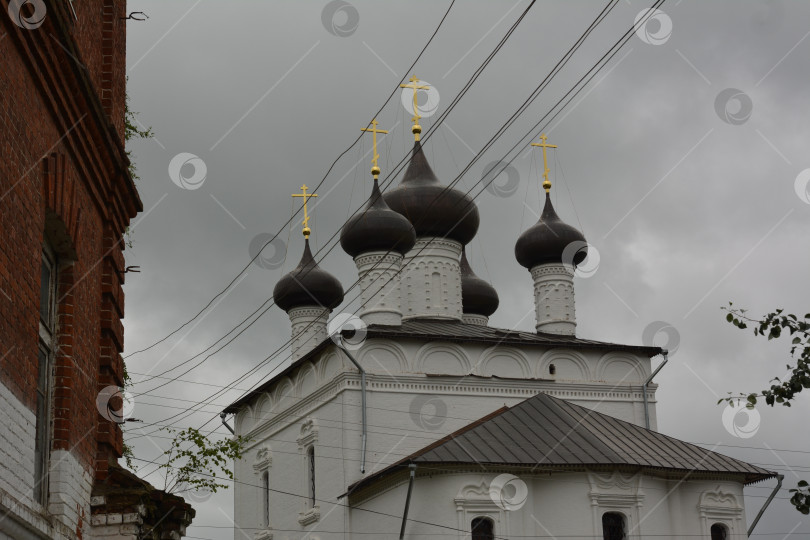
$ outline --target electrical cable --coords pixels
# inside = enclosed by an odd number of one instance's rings
[[[270,238],[240,272],[195,315],[176,329],[157,341],[142,349],[133,352],[124,357],[125,359],[146,351],[160,344],[192,322],[208,309],[217,298],[226,292],[260,255],[263,250],[290,224],[299,212],[295,212],[279,231]],[[456,0],[451,0],[450,4],[433,32],[426,43],[394,89],[377,112],[368,123],[366,127],[369,128],[373,119],[380,114],[399,89],[399,84],[403,83],[410,72],[420,59],[435,37],[444,23],[454,5]],[[349,152],[363,137],[362,132],[332,163],[323,177],[313,190],[314,192],[318,190],[341,158]]]

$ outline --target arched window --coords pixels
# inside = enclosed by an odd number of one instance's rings
[[[56,345],[57,297],[57,285],[58,263],[54,252],[47,243],[43,248],[41,265],[39,335],[39,344],[37,355],[36,434],[34,449],[35,461],[34,498],[43,505],[47,505],[49,459],[51,440],[52,375]]]
[[[625,529],[626,529],[624,516],[622,514],[615,512],[607,512],[602,516],[603,540],[624,540],[626,537]]]
[[[270,527],[270,492],[269,471],[265,470],[262,474],[262,503],[263,519],[262,524],[266,527]]]
[[[494,525],[491,519],[483,517],[479,517],[472,520],[471,525],[471,540],[494,540]]]
[[[307,450],[308,485],[309,494],[310,508],[314,508],[316,505],[315,476],[315,455],[314,446],[310,446]]]
[[[721,523],[716,523],[711,526],[710,532],[711,534],[711,540],[727,540],[729,535],[727,526]]]

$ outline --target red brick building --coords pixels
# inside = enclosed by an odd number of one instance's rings
[[[124,148],[126,96],[126,2],[121,0],[0,0],[0,265],[0,538],[177,538],[194,513],[181,498],[158,491],[117,466],[122,453],[122,433],[119,425],[99,415],[97,404],[98,393],[107,386],[122,386],[124,232],[142,207]]]

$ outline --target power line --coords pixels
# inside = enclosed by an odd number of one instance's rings
[[[810,466],[804,465],[792,465],[765,463],[750,462],[750,464],[782,470],[805,473],[810,471]],[[344,451],[360,452],[363,448],[340,445],[331,445],[319,442],[317,448],[326,448]],[[268,442],[293,445],[297,445],[297,440],[290,440],[277,438],[267,439]],[[336,459],[348,461],[360,462],[363,460],[340,456],[330,456],[321,454],[320,457],[327,459]],[[411,456],[414,452],[405,453],[390,451],[387,455],[395,457],[404,458]],[[398,436],[403,433],[392,433],[369,429],[367,433],[382,435]],[[435,443],[437,438],[424,437],[408,433],[407,437],[412,438],[425,439]],[[298,451],[285,451],[274,448],[273,453],[300,455]],[[151,435],[150,437],[159,439],[174,440],[173,436]],[[343,429],[344,431],[360,433],[360,429],[331,427],[331,429]],[[631,452],[618,452],[629,457],[638,457],[643,455]],[[362,425],[358,422],[341,422],[341,424]],[[326,420],[319,417],[319,422],[338,422],[340,421]],[[749,486],[754,488],[767,489],[772,488],[759,486]],[[519,445],[514,445],[515,448],[525,448]],[[373,427],[385,427],[383,426],[369,426]],[[426,447],[430,443],[424,443]],[[787,490],[786,486],[783,490]]]
[[[478,78],[494,57],[500,50],[537,0],[532,0],[528,7],[524,10],[520,17],[516,20],[495,48],[474,73],[444,112],[440,116],[439,120],[434,124],[426,135],[424,139],[426,142],[435,130],[446,117],[455,107],[464,96],[472,85]],[[209,355],[189,369],[181,374],[185,374],[197,367],[227,346],[240,336],[274,305],[272,301],[258,316],[224,345]],[[208,348],[189,359],[183,362],[179,365],[164,371],[160,375],[165,374],[191,361],[210,349],[230,334],[259,311],[266,304],[272,299],[268,299],[262,306],[240,322],[237,326],[232,329],[224,336]],[[337,246],[337,242],[327,248],[332,241],[336,239],[341,231],[336,231],[327,241],[323,248],[316,252],[316,257],[325,249],[328,249],[322,258],[324,258]],[[408,155],[405,155],[399,163],[400,167],[397,171],[401,169],[408,160]],[[146,394],[156,389],[171,383],[167,382],[144,392],[140,395]],[[349,292],[359,284],[359,278],[349,288],[346,292]],[[359,212],[366,212],[363,204],[353,215]],[[390,175],[388,184],[392,183],[396,172]],[[152,377],[135,383],[140,384],[156,377]],[[281,348],[285,347],[292,340],[288,340]],[[132,353],[136,354],[146,349]],[[376,267],[379,261],[373,266]]]
[[[528,12],[533,6],[537,0],[532,0],[528,7],[524,10],[522,14],[510,28],[498,44],[493,51],[476,71],[473,75],[468,81],[464,88],[456,97],[448,108],[443,114],[440,118],[441,122],[446,116],[458,103],[463,95],[465,95],[471,86],[480,75],[495,55],[501,49],[504,44],[509,38]],[[241,335],[243,332],[259,319],[255,319],[246,327],[238,332],[237,335],[222,347],[210,355],[209,355],[190,369],[182,374],[188,373],[192,369],[200,365],[214,354],[226,346]],[[274,356],[278,352],[291,342],[291,339],[286,342],[263,361],[259,365],[259,366],[263,364]],[[145,395],[153,390],[171,383],[171,379],[170,381],[162,384],[155,388],[146,391],[137,395]],[[427,136],[428,138],[433,133],[435,129],[440,124],[437,122]],[[329,241],[327,241],[327,245],[332,239],[336,238],[339,233],[339,231],[332,235]],[[348,289],[349,291],[360,283],[359,279]],[[338,243],[334,243],[327,251],[327,255]],[[179,413],[171,417],[168,419],[175,418],[183,413]],[[399,163],[405,163],[407,156],[406,157]],[[315,321],[310,322],[308,326],[314,324]],[[270,306],[268,306],[262,314],[268,310]],[[251,371],[244,375],[247,376]],[[236,380],[242,380],[244,377],[241,378]],[[255,367],[254,370],[250,370],[255,372]],[[393,180],[393,174],[392,176],[392,182]],[[358,293],[358,297],[360,296]]]
[[[570,57],[578,48],[581,44],[584,39],[592,30],[606,15],[613,6],[615,6],[615,2],[608,5],[605,9],[609,11],[606,12],[605,10],[598,16],[596,20],[581,38],[575,44],[557,65],[553,71],[546,78],[530,97],[512,116],[496,134],[490,141],[486,146],[484,151],[490,147],[492,143],[500,137],[506,129],[513,123],[515,118],[526,109],[526,108],[539,94],[538,92],[544,88],[543,84],[550,80],[554,77],[561,67],[565,65]],[[576,87],[592,73],[592,75],[585,82],[585,84],[591,80],[595,74],[599,72],[616,53],[626,42],[632,34],[636,24],[625,33],[623,37],[618,40],[614,46],[610,48],[591,69],[581,78],[577,82],[572,89],[563,96],[555,105],[535,126],[536,127],[538,125],[572,92],[573,92]],[[450,189],[454,184],[458,182],[459,178],[477,161],[483,153],[483,151],[475,157],[461,174],[448,186],[444,189]],[[249,371],[243,376],[236,380],[241,380],[242,380],[251,373],[255,371],[256,369],[274,356],[278,351],[276,351],[273,353],[264,360],[255,368]],[[580,92],[585,85],[582,85],[574,94],[571,98],[572,100]],[[556,116],[571,100],[569,99],[563,107],[554,115],[550,121],[554,119]],[[654,6],[655,7],[659,6],[663,4],[664,0],[658,0]],[[165,420],[168,420],[180,416],[184,413],[179,413],[172,416]],[[194,410],[194,407],[188,408],[189,414],[198,411],[199,409]],[[520,141],[514,145],[507,154],[520,144]],[[211,399],[222,392],[218,392],[209,398],[209,400]],[[454,107],[458,100],[454,100],[453,104],[451,104],[451,107]],[[204,400],[203,402],[200,402],[200,406],[207,404]],[[474,196],[473,199],[477,197],[482,192],[480,192]],[[203,425],[203,426],[211,422],[213,418]],[[488,61],[492,58],[493,54],[489,56]],[[475,72],[480,74],[480,68]],[[445,113],[440,119],[447,116]],[[438,125],[438,121],[434,126],[434,128]],[[649,17],[649,14],[653,12],[651,11],[647,13]],[[432,132],[427,135],[429,136],[433,133]],[[612,55],[610,51],[614,51]],[[392,179],[395,175],[391,175]],[[253,385],[252,389],[257,385]],[[475,74],[473,78],[477,77]],[[481,182],[480,180],[476,185]],[[232,384],[235,384],[235,380]],[[445,111],[446,113],[450,111]],[[398,274],[399,272],[395,273]]]
[[[604,8],[583,34],[550,73],[532,94],[528,102],[532,99],[537,97],[538,93],[559,71],[567,62],[573,54],[585,40],[590,33],[607,15],[611,11],[617,2],[615,0]],[[464,89],[453,101],[446,111],[444,111],[437,122],[433,126],[425,138],[426,141],[435,131],[438,126],[455,106],[463,95],[477,78],[486,66],[500,49],[522,19],[535,2],[532,2],[526,9],[521,16],[513,25],[492,53],[487,58],[480,68],[479,67],[470,79]],[[526,102],[511,116],[514,118],[526,109],[527,103]],[[503,126],[490,142],[492,142],[501,136],[505,130]],[[268,360],[289,343],[290,339],[284,345],[272,353],[272,354],[264,360]],[[460,174],[451,184],[445,188],[442,192],[449,190],[459,179],[461,176]],[[399,170],[404,166],[406,158],[400,161]],[[468,170],[481,154],[479,154],[467,167]],[[392,182],[398,171],[396,171],[389,176]],[[336,237],[338,233],[335,233],[326,244]],[[402,269],[388,280],[389,281],[398,275]],[[349,290],[355,287],[359,280],[351,286]],[[335,244],[327,252],[327,254],[334,248]],[[659,5],[664,1],[660,0]]]
[[[264,249],[274,241],[276,237],[284,231],[291,223],[300,210],[297,210],[289,219],[279,231],[274,234],[240,272],[197,313],[193,317],[165,336],[147,347],[133,352],[124,357],[125,359],[150,349],[163,342],[192,322],[208,309],[216,299],[227,291],[261,254]],[[444,23],[454,5],[456,0],[451,0],[450,4],[433,32],[426,43],[399,82],[394,88],[378,111],[372,116],[372,120],[379,115],[399,89],[399,84],[402,84],[431,43]],[[313,190],[314,193],[320,188],[340,159],[350,151],[362,138],[362,132],[346,149],[342,151],[332,163],[323,177]],[[371,127],[371,119],[366,126]]]

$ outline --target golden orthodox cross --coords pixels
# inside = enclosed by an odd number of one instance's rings
[[[366,132],[371,132],[373,135],[373,153],[371,173],[376,181],[380,173],[380,169],[378,166],[378,160],[379,156],[377,152],[377,134],[380,133],[387,134],[389,131],[377,129],[378,121],[375,119],[371,121],[372,128],[361,128],[361,131]]]
[[[414,116],[411,118],[414,123],[412,130],[415,136],[415,141],[420,141],[421,126],[419,126],[418,121],[421,117],[418,111],[418,90],[429,90],[431,86],[423,85],[418,85],[419,79],[414,76],[412,76],[409,80],[411,84],[400,84],[400,88],[409,88],[413,89],[413,102]]]
[[[318,195],[314,193],[308,194],[307,191],[308,188],[305,184],[301,186],[302,193],[292,194],[292,197],[302,197],[303,199],[304,218],[302,223],[303,225],[303,234],[306,240],[308,239],[311,232],[311,230],[308,226],[308,222],[309,220],[307,203],[309,198],[313,197],[317,197]]]
[[[550,171],[548,167],[547,162],[546,148],[557,148],[557,145],[551,145],[546,143],[547,137],[544,133],[540,137],[542,143],[531,143],[531,146],[542,147],[543,156],[544,170],[543,174],[544,180],[542,185],[546,192],[550,192],[551,183],[548,178],[548,174]]]

